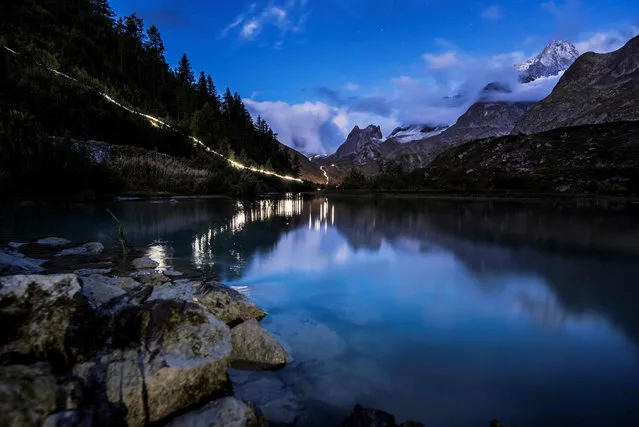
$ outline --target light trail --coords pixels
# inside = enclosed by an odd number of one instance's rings
[[[324,166],[320,166],[320,168],[324,175],[326,179],[326,185],[330,184],[329,183],[329,177],[326,170],[325,171]]]
[[[188,137],[207,151],[225,160],[234,167],[238,169],[248,170],[255,173],[259,173],[264,175],[273,176],[283,180],[301,182],[302,184],[303,180],[296,177],[281,175],[274,172],[242,164],[225,156],[209,147],[201,141],[193,136],[189,135]],[[125,106],[106,94],[99,91],[96,91],[108,101],[132,114],[140,116],[169,129],[175,130],[173,127],[159,119],[150,115],[138,112]],[[90,88],[94,89],[63,73],[53,69],[46,67],[46,69],[60,76]],[[6,50],[15,55],[19,54],[7,46],[3,46]],[[324,171],[325,176],[328,184],[328,177]]]

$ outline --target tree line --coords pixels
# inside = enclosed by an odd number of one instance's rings
[[[254,122],[238,94],[228,88],[220,95],[210,74],[201,71],[196,75],[185,52],[174,68],[168,64],[160,31],[155,25],[146,26],[142,18],[134,14],[117,19],[107,0],[25,0],[5,4],[0,19],[0,43],[18,51],[21,58],[12,58],[8,52],[0,52],[0,110],[6,115],[9,110],[33,115],[46,134],[97,139],[116,144],[134,145],[178,156],[193,157],[198,156],[185,134],[193,134],[210,147],[241,162],[293,175],[299,171],[299,164],[290,158],[267,123],[260,117]],[[36,67],[36,63],[68,74],[88,85],[127,103],[129,107],[147,112],[166,121],[179,131],[176,135],[156,132],[140,119],[133,119],[120,111],[115,111],[94,93],[76,87],[70,88],[68,82],[54,81],[55,77]]]

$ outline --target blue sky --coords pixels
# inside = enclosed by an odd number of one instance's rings
[[[112,0],[113,9],[119,16],[135,12],[144,18],[146,25],[156,24],[160,29],[167,51],[167,58],[173,66],[183,52],[187,53],[196,71],[205,70],[222,90],[227,86],[240,93],[252,114],[262,114],[279,134],[283,142],[307,152],[333,152],[354,125],[380,124],[385,134],[401,123],[453,123],[474,99],[453,105],[441,102],[444,96],[461,92],[471,93],[478,87],[496,78],[511,79],[512,65],[538,53],[549,40],[559,38],[574,41],[580,51],[594,50],[600,52],[614,50],[639,32],[639,0],[557,0],[551,1],[513,0],[473,1],[467,0],[176,0]],[[540,98],[553,87],[548,85],[539,91]]]

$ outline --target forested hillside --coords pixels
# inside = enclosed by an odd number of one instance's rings
[[[16,52],[0,48],[0,180],[12,179],[13,193],[19,193],[18,185],[26,179],[33,181],[33,173],[41,175],[43,166],[53,174],[60,172],[53,159],[90,170],[91,175],[99,176],[99,165],[84,165],[79,157],[85,154],[69,152],[69,140],[96,140],[118,145],[128,145],[164,153],[214,168],[227,168],[225,163],[208,157],[194,146],[187,134],[195,135],[209,147],[242,163],[286,174],[297,174],[299,163],[290,157],[266,122],[259,118],[254,124],[239,95],[227,88],[220,96],[211,76],[203,71],[195,75],[186,53],[174,67],[166,62],[160,30],[153,25],[148,26],[135,14],[116,20],[107,0],[27,0],[3,4],[0,19],[0,44]],[[134,116],[108,102],[100,93],[107,94],[130,108],[148,113],[170,124],[177,131],[171,132],[153,127],[143,118]],[[78,82],[62,78],[51,70],[57,70],[74,78]]]

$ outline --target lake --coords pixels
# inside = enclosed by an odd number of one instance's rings
[[[247,203],[221,198],[168,201],[123,201],[105,204],[23,205],[0,210],[0,236],[8,240],[60,236],[79,241],[96,240],[116,245],[116,227],[104,208],[110,208],[123,222],[128,239],[163,266],[198,270],[245,293],[269,313],[262,324],[285,344],[294,361],[278,372],[231,372],[237,396],[256,401],[273,424],[337,425],[355,403],[388,411],[400,422],[413,418],[435,427],[485,426],[495,417],[505,426],[639,426],[639,204],[612,202],[567,202],[440,200],[412,198],[344,198],[289,195],[284,199]]]

